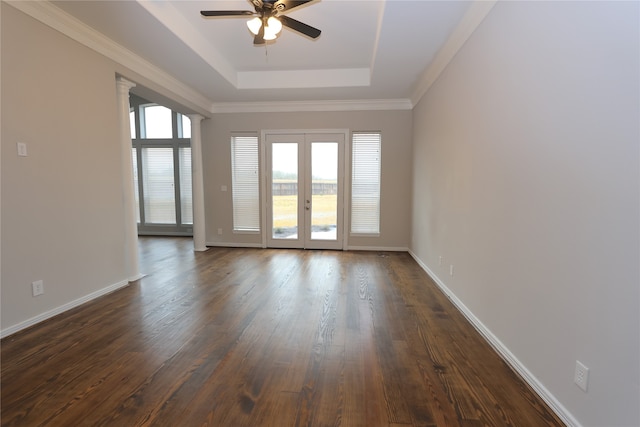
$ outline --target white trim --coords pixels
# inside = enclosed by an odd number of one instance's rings
[[[140,273],[136,275],[129,278],[128,281],[129,283],[134,282],[143,278],[147,276],[146,274]]]
[[[413,105],[415,106],[438,78],[467,40],[479,26],[497,2],[497,0],[474,0],[458,25],[451,34],[421,77],[415,85],[411,99]]]
[[[344,170],[343,207],[343,213],[342,211],[343,221],[342,246],[343,250],[348,250],[349,246],[351,200],[352,167],[351,159],[352,143],[351,133],[349,130],[348,133],[345,137],[344,152],[344,162],[343,166]]]
[[[296,247],[311,249],[329,249],[344,250],[347,244],[346,235],[346,223],[338,224],[337,241],[328,241],[316,240],[313,245],[308,241],[304,242],[305,236],[301,236],[295,240],[283,240],[275,241],[269,237],[270,230],[269,225],[270,220],[269,209],[271,190],[270,192],[271,173],[267,154],[271,153],[267,143],[269,135],[293,135],[302,139],[298,141],[295,137],[292,142],[306,143],[312,141],[308,138],[323,135],[329,135],[336,136],[338,140],[343,137],[342,152],[338,155],[342,157],[342,162],[338,161],[338,182],[343,184],[338,193],[343,197],[338,202],[338,211],[345,211],[347,189],[346,185],[347,167],[345,158],[349,145],[350,129],[263,129],[260,136],[261,154],[260,164],[263,172],[261,176],[262,189],[261,198],[261,216],[263,224],[262,243],[264,248],[290,247],[292,241],[296,243]],[[298,223],[303,223],[300,217]],[[304,168],[309,168],[308,163]]]
[[[211,107],[211,113],[242,113],[265,112],[312,112],[335,111],[367,111],[390,110],[410,110],[414,107],[410,99],[391,99],[387,100],[375,99],[370,100],[344,100],[322,101],[298,101],[266,102],[242,102],[214,103]]]
[[[37,20],[91,49],[145,77],[162,87],[191,102],[204,111],[211,111],[211,101],[199,93],[156,66],[115,42],[47,1],[17,1],[13,0],[6,3]]]
[[[67,311],[100,297],[113,292],[129,285],[127,279],[106,287],[97,291],[53,309],[0,331],[0,338],[4,338],[15,333]]]
[[[414,252],[410,250],[409,253],[418,264],[430,277],[445,295],[465,317],[471,324],[492,347],[515,372],[519,374],[522,378],[556,414],[568,427],[581,427],[581,425],[576,419],[530,371],[517,358],[473,313],[438,277],[427,265],[420,260]]]
[[[393,247],[371,246],[348,246],[345,250],[354,251],[372,251],[395,252],[409,252],[409,249],[406,247]]]
[[[210,247],[241,248],[265,248],[261,243],[248,243],[226,242],[207,242],[206,245]]]

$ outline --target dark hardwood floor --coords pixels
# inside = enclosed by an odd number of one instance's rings
[[[1,420],[3,426],[367,426],[556,426],[563,424],[511,370],[448,301],[407,253],[394,253],[241,249],[212,248],[204,253],[193,253],[191,240],[179,238],[141,238],[141,270],[149,275],[125,288],[4,339],[1,343]]]

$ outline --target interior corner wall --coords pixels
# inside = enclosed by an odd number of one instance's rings
[[[231,165],[230,140],[233,132],[255,132],[259,137],[261,130],[301,130],[346,129],[353,131],[382,131],[381,194],[381,231],[378,237],[349,237],[349,246],[406,250],[409,244],[411,192],[410,182],[412,111],[396,111],[305,112],[271,113],[234,113],[216,114],[210,119],[202,122],[207,244],[212,246],[261,245],[261,234],[233,234],[233,211],[231,189]],[[224,185],[229,191],[220,191]],[[222,230],[222,235],[217,233],[218,228]]]
[[[2,58],[1,82],[2,88],[2,159],[1,172],[2,194],[1,324],[4,331],[125,281],[126,269],[123,251],[125,240],[115,74],[115,67],[112,62],[2,2],[1,26]],[[43,279],[45,294],[32,297],[31,282]],[[16,142],[27,144],[27,157],[17,156]]]
[[[568,415],[568,419],[585,426],[640,426],[640,284],[639,269],[640,167],[639,2],[499,2],[414,109],[414,134],[412,252],[467,309],[494,335]],[[590,368],[587,393],[573,383],[576,359]],[[449,266],[454,265],[454,276],[449,275]]]

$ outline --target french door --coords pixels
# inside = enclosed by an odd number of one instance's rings
[[[343,249],[343,201],[344,151],[345,135],[338,133],[308,133],[306,134],[266,134],[267,193],[267,246],[271,247],[321,249]]]

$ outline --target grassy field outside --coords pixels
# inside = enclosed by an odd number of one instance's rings
[[[297,196],[273,196],[273,228],[284,228],[296,226],[297,212]],[[337,221],[336,207],[337,199],[337,195],[314,195],[312,198],[312,207],[314,215],[313,221],[313,225],[321,226],[336,225]]]

